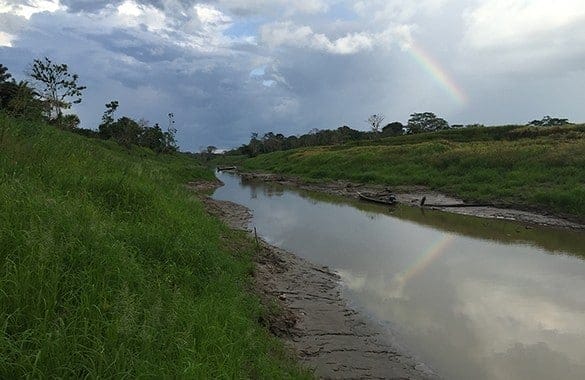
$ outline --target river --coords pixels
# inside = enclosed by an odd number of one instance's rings
[[[390,331],[414,354],[444,377],[451,379],[585,379],[585,232],[541,227],[527,227],[513,222],[465,216],[404,206],[389,207],[288,188],[273,184],[244,182],[236,175],[222,172],[218,177],[226,184],[213,194],[215,199],[232,201],[246,206],[254,212],[251,224],[266,241],[318,264],[328,266],[341,276],[344,296],[350,304]]]

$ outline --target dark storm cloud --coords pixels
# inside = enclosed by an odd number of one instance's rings
[[[87,39],[98,43],[106,50],[130,57],[140,62],[151,64],[162,64],[175,58],[180,56],[184,53],[181,48],[171,44],[163,44],[157,40],[145,40],[140,38],[139,34],[134,32],[118,28],[107,34],[100,34],[94,33],[85,35]]]

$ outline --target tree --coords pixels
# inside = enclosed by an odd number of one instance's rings
[[[114,118],[113,116],[119,106],[119,102],[117,101],[112,101],[104,106],[107,108],[102,117],[102,124],[106,124],[104,125],[110,124],[114,122]]]
[[[428,112],[422,113],[413,113],[408,121],[407,127],[410,134],[411,133],[432,132],[450,128],[449,125],[444,119],[437,117],[434,113]]]
[[[66,130],[71,130],[70,131],[75,129],[79,126],[80,122],[80,120],[78,116],[74,114],[63,115],[60,125],[61,127],[62,128]]]
[[[112,127],[115,121],[114,118],[114,114],[117,109],[119,105],[118,101],[112,101],[109,103],[105,104],[106,109],[102,117],[102,123],[98,127],[99,132],[101,137],[105,139],[115,138],[115,133]]]
[[[542,120],[534,120],[528,123],[528,125],[539,126],[559,126],[569,124],[569,123],[568,119],[564,118],[553,118],[549,116],[544,116]]]
[[[24,81],[17,82],[13,80],[9,82],[0,83],[0,105],[7,113],[14,117],[25,118],[29,120],[41,120],[43,117],[43,103],[36,98],[37,94],[34,89],[29,86],[28,82]]]
[[[376,133],[376,134],[380,132],[380,125],[384,119],[384,115],[380,114],[372,114],[366,121],[370,126],[372,130],[372,132]]]
[[[12,76],[8,71],[7,67],[1,64],[0,65],[0,108],[5,109],[8,104],[15,94],[16,87],[14,81],[10,82],[8,81]]]
[[[204,153],[205,156],[207,161],[211,160],[215,151],[217,150],[217,147],[213,146],[214,145],[210,145],[206,147]]]
[[[174,113],[168,113],[168,125],[167,130],[164,134],[164,152],[168,153],[177,151],[178,147],[176,141],[176,134],[177,130],[174,126],[175,122],[174,117]]]
[[[249,146],[249,155],[250,157],[254,157],[258,155],[260,146],[260,142],[258,138],[258,132],[252,132],[250,141]]]
[[[8,72],[8,68],[2,64],[0,64],[0,83],[8,82],[8,80],[13,76]]]
[[[152,128],[147,125],[142,126],[144,129],[141,138],[140,145],[147,147],[158,153],[164,152],[165,148],[165,138],[164,133],[157,122]],[[143,124],[142,122],[138,124]]]
[[[69,73],[67,64],[54,64],[49,58],[45,57],[44,60],[38,59],[34,60],[28,75],[38,83],[40,96],[47,106],[47,115],[49,120],[59,120],[62,115],[62,110],[70,108],[72,104],[77,104],[81,102],[82,91],[87,88],[78,84],[78,75]]]
[[[393,136],[402,135],[404,126],[401,122],[393,122],[388,124],[382,128],[382,132],[383,136]]]
[[[140,137],[142,133],[142,129],[138,123],[132,119],[128,117],[122,117],[112,124],[111,125],[112,137],[120,144],[128,148],[132,145],[139,145]]]

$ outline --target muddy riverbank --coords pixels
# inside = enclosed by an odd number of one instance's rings
[[[542,212],[536,212],[532,210],[521,210],[509,205],[479,206],[475,207],[447,207],[448,205],[465,203],[463,200],[420,187],[394,187],[389,189],[383,185],[353,183],[345,181],[309,182],[296,177],[269,173],[239,172],[243,180],[277,183],[286,186],[290,186],[305,190],[321,192],[355,199],[359,199],[358,192],[376,192],[391,190],[396,196],[398,203],[414,206],[418,206],[422,198],[426,198],[425,204],[434,205],[427,208],[458,214],[515,221],[527,224],[566,228],[581,230],[585,229],[585,225],[580,222]]]
[[[391,337],[374,323],[348,306],[342,295],[338,276],[326,267],[318,266],[291,253],[273,246],[259,239],[259,251],[255,259],[256,267],[254,278],[256,289],[264,302],[279,304],[283,312],[268,322],[270,330],[285,341],[296,353],[301,363],[314,371],[319,378],[386,378],[429,379],[438,377],[429,368],[409,354]],[[208,212],[222,219],[230,228],[247,230],[251,214],[247,208],[232,202],[215,200],[200,194]],[[188,184],[191,189],[202,191],[218,186],[217,182]]]

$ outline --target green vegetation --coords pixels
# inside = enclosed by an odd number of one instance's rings
[[[383,183],[392,186],[404,185],[409,186],[420,185],[475,201],[484,201],[520,206],[570,215],[580,220],[585,220],[585,124],[551,127],[517,126],[468,128],[394,137],[372,141],[359,141],[344,145],[300,149],[276,152],[262,155],[242,161],[241,166],[246,169],[268,171],[296,175],[309,179],[341,179],[362,182]]]
[[[168,126],[165,132],[156,122],[152,127],[149,122],[143,119],[136,121],[126,116],[115,120],[114,115],[119,105],[118,101],[111,101],[105,105],[106,109],[102,117],[102,122],[98,127],[99,132],[92,129],[79,128],[80,120],[76,114],[64,114],[63,109],[70,109],[73,104],[79,104],[82,100],[82,92],[87,88],[78,84],[79,75],[70,73],[67,64],[56,64],[46,57],[42,60],[34,59],[28,76],[35,82],[33,87],[26,81],[16,82],[5,66],[0,63],[0,108],[6,115],[31,121],[41,121],[65,130],[77,133],[87,137],[97,138],[114,141],[125,147],[139,146],[148,148],[157,153],[171,153],[179,150],[175,137],[177,131],[174,126],[175,122],[173,113],[168,113]]]
[[[258,322],[264,312],[258,300],[249,293],[253,246],[244,235],[232,232],[216,219],[207,215],[201,204],[183,185],[189,180],[214,178],[212,173],[184,155],[157,155],[147,148],[134,147],[126,149],[111,141],[90,139],[37,122],[17,120],[0,113],[0,261],[0,320],[2,328],[0,339],[0,378],[47,377],[258,378],[304,377],[287,357],[282,348]],[[228,243],[239,248],[237,252],[227,247]]]

